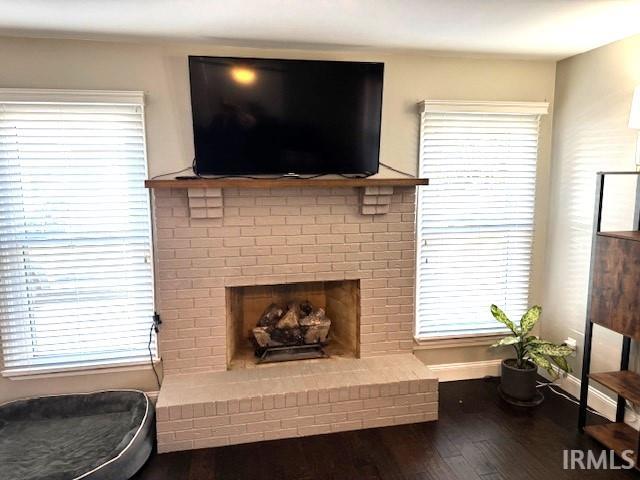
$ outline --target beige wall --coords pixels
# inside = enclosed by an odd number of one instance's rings
[[[557,68],[551,180],[550,215],[548,229],[546,268],[543,299],[546,309],[541,333],[553,340],[560,341],[569,336],[577,339],[579,347],[578,358],[572,360],[576,377],[580,375],[587,296],[591,234],[595,186],[595,172],[603,170],[634,170],[634,153],[636,133],[628,128],[628,117],[634,87],[640,84],[640,36],[635,36],[559,62]],[[604,229],[631,229],[634,186],[632,179],[614,180],[605,189]],[[592,371],[616,370],[619,366],[621,337],[596,326],[594,330]]]
[[[154,175],[177,170],[190,164],[193,154],[188,87],[187,58],[188,54],[290,57],[294,58],[385,61],[385,86],[383,102],[381,161],[410,172],[416,172],[418,135],[417,101],[425,99],[552,101],[554,94],[555,63],[548,61],[529,61],[443,57],[424,54],[360,52],[234,49],[203,45],[175,44],[125,44],[60,40],[0,38],[0,87],[88,89],[119,89],[144,90],[147,95],[146,119],[150,175]],[[54,391],[95,389],[100,387],[127,386],[153,389],[154,381],[150,371],[123,374],[14,381],[0,380],[0,400]],[[540,161],[532,299],[535,303],[540,299],[547,205],[551,120],[551,114],[543,119],[541,126]]]

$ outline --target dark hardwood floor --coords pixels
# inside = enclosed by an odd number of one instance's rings
[[[534,409],[522,409],[510,406],[499,399],[496,390],[498,379],[489,379],[444,383],[440,385],[440,420],[436,422],[349,432],[328,435],[282,440],[186,452],[154,455],[134,479],[139,480],[243,480],[281,479],[304,480],[357,480],[494,480],[625,479],[640,478],[637,472],[625,470],[563,470],[563,449],[602,450],[594,440],[577,432],[577,406],[544,388],[546,402]],[[589,423],[603,422],[591,414]]]

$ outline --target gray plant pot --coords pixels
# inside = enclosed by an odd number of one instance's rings
[[[527,369],[522,369],[516,368],[516,359],[504,359],[501,365],[501,393],[508,398],[521,402],[530,402],[534,400],[538,394],[536,386],[537,372],[537,366],[531,362],[527,362]]]

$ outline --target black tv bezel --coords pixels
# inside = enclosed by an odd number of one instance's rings
[[[196,55],[188,55],[188,61],[190,102],[192,122],[192,133],[194,150],[193,169],[194,173],[199,176],[204,175],[216,177],[238,177],[261,176],[268,177],[289,175],[298,176],[333,175],[341,175],[360,176],[364,177],[373,175],[379,172],[380,164],[380,153],[382,126],[382,115],[384,95],[384,82],[385,62],[329,60],[297,59],[265,57],[218,56]],[[217,59],[247,61],[260,61],[264,60],[271,61],[305,63],[359,64],[374,65],[378,65],[382,68],[381,77],[380,102],[380,108],[378,122],[377,158],[375,171],[365,171],[351,172],[347,171],[337,172],[327,172],[323,171],[299,173],[297,172],[271,172],[267,173],[263,172],[233,172],[227,171],[218,173],[210,171],[201,171],[198,169],[197,150],[195,139],[195,115],[193,107],[193,97],[192,66],[197,59]]]

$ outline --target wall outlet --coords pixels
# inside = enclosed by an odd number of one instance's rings
[[[573,349],[573,353],[569,356],[575,359],[576,355],[577,347],[577,340],[571,337],[568,337],[562,342],[566,345]]]

